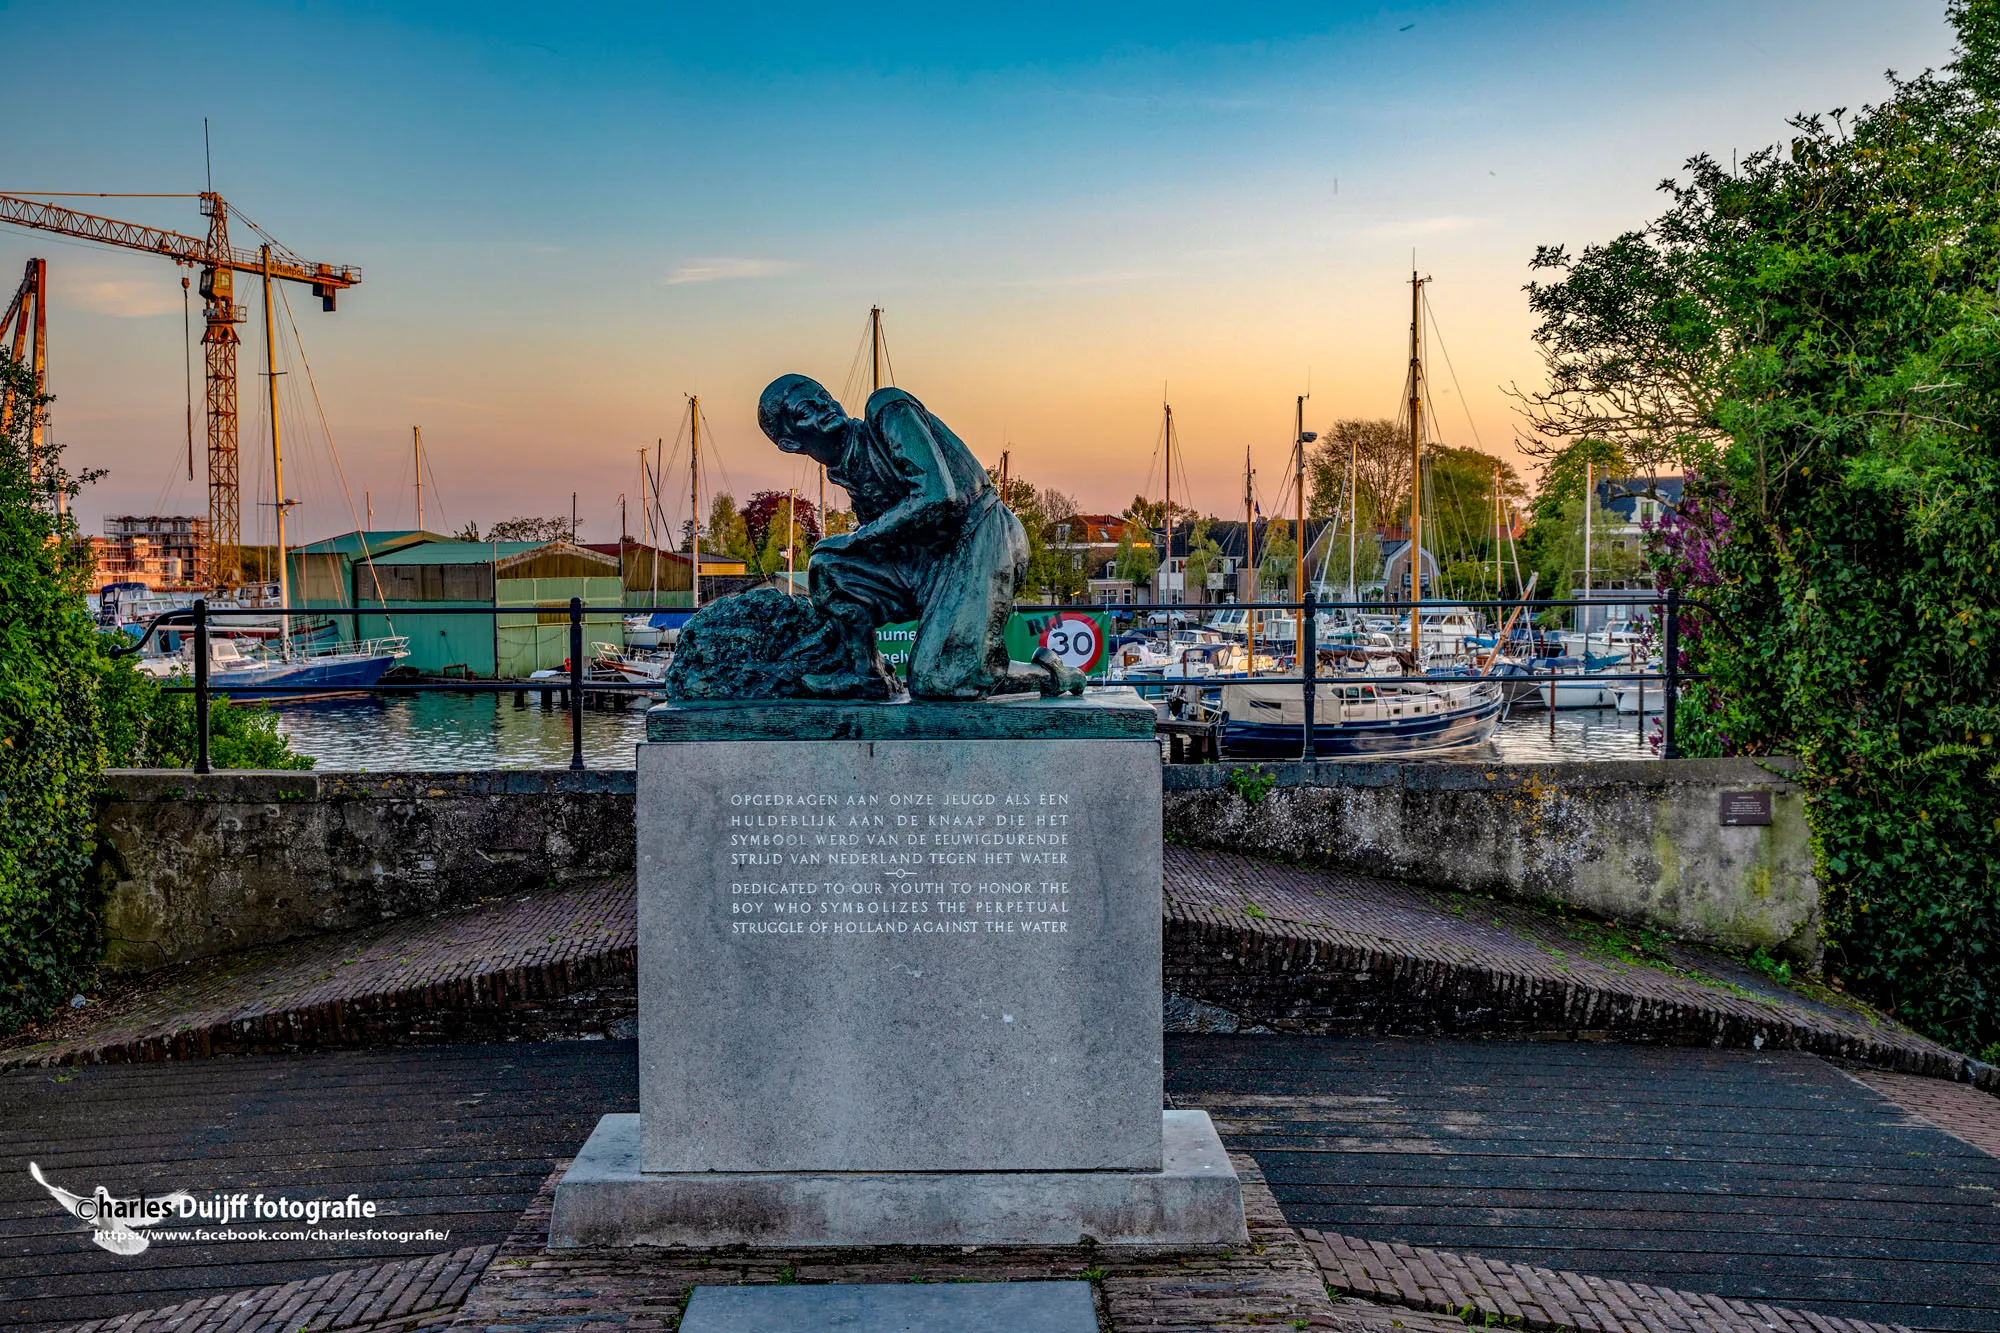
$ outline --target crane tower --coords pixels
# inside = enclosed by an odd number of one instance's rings
[[[233,248],[229,235],[230,205],[218,194],[210,190],[197,196],[207,223],[205,238],[101,217],[26,198],[0,194],[0,222],[160,255],[180,265],[200,269],[199,290],[203,300],[209,535],[208,568],[213,581],[232,579],[240,567],[240,514],[237,349],[240,341],[235,326],[248,318],[234,294],[235,273],[265,274],[267,261],[259,251]],[[268,275],[310,286],[327,312],[335,310],[337,293],[362,281],[359,267],[307,262],[274,242],[269,248]]]

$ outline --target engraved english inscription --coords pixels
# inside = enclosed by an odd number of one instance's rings
[[[721,842],[726,864],[715,868],[726,888],[728,936],[746,939],[797,937],[816,939],[886,935],[947,936],[969,940],[1070,934],[1072,891],[1069,869],[1072,792],[1032,788],[1006,791],[878,792],[832,790],[805,792],[737,791],[725,796],[727,835]]]

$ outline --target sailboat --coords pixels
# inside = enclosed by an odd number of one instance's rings
[[[1489,677],[1456,676],[1418,682],[1398,682],[1381,678],[1415,675],[1442,628],[1413,613],[1408,618],[1408,652],[1353,651],[1339,646],[1318,652],[1314,671],[1327,679],[1314,687],[1313,741],[1316,753],[1336,757],[1393,757],[1457,749],[1487,741],[1497,726],[1505,708],[1501,683]],[[1223,718],[1222,752],[1226,758],[1290,758],[1299,755],[1305,723],[1304,686],[1270,685],[1250,679],[1230,679],[1218,690]],[[1419,602],[1422,541],[1422,364],[1421,319],[1423,278],[1413,271],[1409,374],[1410,447],[1413,464],[1408,602]],[[1301,402],[1299,438],[1301,485],[1305,439]],[[1302,583],[1305,551],[1300,545],[1300,578]]]
[[[321,650],[295,640],[289,616],[279,616],[275,652],[270,645],[250,653],[243,652],[238,639],[229,635],[230,619],[219,620],[209,640],[208,681],[212,690],[234,696],[299,698],[301,690],[321,695],[361,690],[376,684],[397,661],[409,655],[407,637],[394,636],[347,644],[336,638]],[[280,607],[290,604],[290,589],[285,526],[286,512],[293,503],[284,497],[269,245],[263,246],[263,285],[273,472],[276,555]],[[184,634],[177,653],[143,659],[136,664],[142,672],[162,679],[191,673],[195,648],[192,634]],[[417,483],[421,486],[421,446]]]

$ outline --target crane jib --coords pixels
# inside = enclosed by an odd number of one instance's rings
[[[232,208],[212,190],[199,195],[209,234],[200,237],[81,212],[43,201],[0,193],[0,222],[158,255],[200,270],[206,327],[202,339],[206,371],[208,439],[208,535],[205,562],[207,580],[217,586],[231,586],[241,577],[239,455],[236,358],[239,339],[233,326],[245,319],[242,305],[235,299],[233,275],[239,272],[310,285],[328,312],[334,309],[338,291],[362,281],[358,266],[309,263],[275,243],[256,253],[231,246],[227,228]],[[276,422],[272,422],[275,469]]]
[[[162,255],[179,263],[261,274],[265,271],[261,253],[229,247],[218,256],[207,240],[177,232],[93,215],[30,199],[0,194],[0,221]],[[361,283],[362,273],[358,266],[310,263],[293,256],[281,257],[274,251],[270,276],[312,285],[316,294],[326,298],[334,291]]]

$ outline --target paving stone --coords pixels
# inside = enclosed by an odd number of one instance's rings
[[[545,1245],[556,1175],[532,1204],[467,1301],[453,1333],[571,1333],[596,1326],[675,1330],[690,1291],[700,1285],[1090,1281],[1097,1291],[1101,1326],[1111,1333],[1194,1333],[1195,1329],[1269,1333],[1272,1328],[1385,1330],[1394,1320],[1372,1320],[1334,1302],[1298,1235],[1286,1223],[1251,1160],[1238,1157],[1250,1242],[1244,1247],[1172,1251],[1082,1246],[1020,1247],[878,1247],[862,1249],[779,1249],[740,1247],[715,1252],[668,1248],[547,1251]]]
[[[1533,1330],[1584,1330],[1588,1333],[1660,1333],[1664,1328],[1702,1333],[1867,1333],[1888,1329],[1909,1333],[1902,1325],[1887,1326],[1763,1304],[1750,1305],[1707,1295],[1640,1286],[1593,1276],[1369,1240],[1301,1227],[1305,1252],[1319,1265],[1330,1290],[1339,1296],[1385,1298],[1412,1308],[1454,1316],[1477,1309]],[[1354,1279],[1354,1274],[1392,1263],[1408,1274],[1409,1286],[1399,1294]]]
[[[1169,845],[1164,852],[1167,1007],[1169,1029],[1405,1035],[1488,1034],[1803,1050],[1845,1062],[2000,1089],[2000,1071],[1929,1042],[1856,1003],[1789,990],[1721,955],[1673,946],[1667,967],[1616,957],[1590,924],[1528,908],[1339,872],[1317,872],[1216,852]],[[0,1066],[193,1058],[227,1052],[446,1040],[538,1039],[631,1034],[635,1003],[635,905],[631,875],[479,908],[307,940],[164,971],[0,1047]],[[1954,1123],[1971,1126],[1983,1112],[1957,1101]]]
[[[62,1333],[299,1333],[408,1333],[450,1322],[465,1298],[463,1289],[453,1296],[451,1278],[462,1271],[482,1271],[499,1247],[483,1245],[426,1257],[349,1269],[319,1277],[224,1294],[71,1326]],[[368,1297],[394,1291],[403,1294],[391,1307]]]
[[[935,1284],[852,1284],[724,1286],[695,1286],[680,1327],[682,1333],[827,1333],[832,1330],[854,1330],[858,1333],[923,1333],[946,1328],[956,1333],[1098,1333],[1098,1320],[1089,1282],[1073,1282],[1003,1282]]]
[[[2000,1157],[2000,1099],[1970,1085],[1865,1068],[1856,1068],[1848,1071],[1856,1078],[1920,1120],[1931,1125],[1992,1156]]]
[[[631,1035],[636,934],[633,878],[630,874],[548,893],[309,939],[167,969],[112,993],[102,1011],[66,1012],[57,1023],[72,1028],[52,1038],[28,1032],[0,1051],[0,1068],[71,1063],[114,1063],[405,1041],[524,1039]]]
[[[1858,1003],[1830,992],[1810,995],[1785,987],[1724,955],[1651,938],[1652,962],[1598,923],[1523,906],[1346,873],[1314,871],[1223,853],[1169,845],[1165,854],[1167,1008],[1170,1024],[1186,1031],[1278,1031],[1336,1035],[1501,1035],[1796,1050],[1901,1072],[1971,1082],[2000,1091],[2000,1070],[1928,1041]]]

